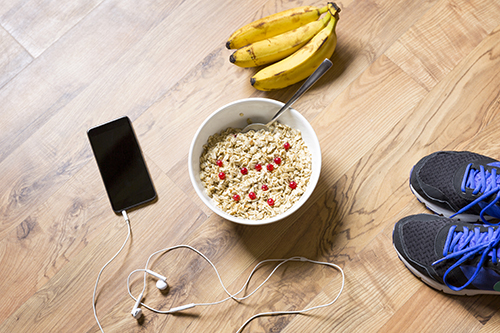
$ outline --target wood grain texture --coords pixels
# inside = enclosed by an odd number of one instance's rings
[[[0,26],[0,87],[4,86],[9,81],[25,68],[33,59],[31,55],[4,29]]]
[[[340,274],[333,269],[294,262],[281,267],[260,292],[239,304],[232,300],[213,307],[200,307],[174,315],[160,315],[144,309],[145,319],[138,322],[129,315],[134,303],[126,291],[126,278],[132,270],[143,267],[149,253],[178,244],[189,244],[204,252],[216,265],[226,286],[232,293],[240,289],[254,266],[263,259],[299,256],[339,264],[346,272],[345,290],[335,305],[301,315],[267,316],[253,320],[242,332],[497,332],[500,320],[497,296],[453,297],[434,291],[410,273],[398,259],[392,244],[392,226],[406,215],[427,212],[408,189],[408,175],[413,165],[423,156],[439,150],[471,150],[500,160],[498,133],[500,126],[500,1],[458,0],[339,0],[342,9],[337,31],[338,45],[332,59],[335,65],[294,107],[304,115],[316,131],[322,150],[323,163],[319,184],[306,204],[292,216],[273,224],[256,227],[236,225],[212,213],[194,193],[187,170],[187,156],[192,137],[205,118],[222,105],[246,97],[265,97],[284,101],[292,96],[299,85],[272,92],[255,91],[248,82],[255,70],[231,66],[225,40],[237,28],[260,17],[301,5],[324,6],[324,2],[258,0],[244,3],[232,1],[127,1],[106,0],[61,2],[45,0],[10,0],[0,3],[0,255],[0,332],[98,332],[90,300],[98,271],[125,241],[126,227],[121,216],[112,213],[85,134],[88,128],[125,114],[131,117],[159,195],[157,203],[130,212],[132,237],[122,253],[103,274],[98,290],[97,313],[106,332],[234,332],[251,316],[262,311],[295,310],[328,302],[340,291]],[[165,295],[156,291],[153,278],[147,277],[146,303],[164,310],[186,303],[215,301],[226,297],[210,264],[184,248],[153,259],[150,267],[168,277],[170,288]],[[247,292],[257,286],[274,267],[265,264],[253,277]],[[133,295],[137,295],[143,286],[141,273],[131,277]]]
[[[496,2],[472,1],[453,1],[445,0],[438,3],[417,22],[396,42],[390,47],[385,54],[424,87],[429,91],[440,81],[498,25],[500,10]]]
[[[102,2],[102,0],[82,1],[73,1],[63,2],[48,0],[34,0],[28,1],[8,0],[1,3],[0,8],[0,23],[32,56],[36,58],[87,15]]]

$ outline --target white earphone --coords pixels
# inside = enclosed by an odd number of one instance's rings
[[[156,281],[156,286],[159,290],[163,290],[162,291],[167,289],[168,285],[166,281],[166,277],[163,276],[157,273],[147,269],[146,268],[145,272],[158,278],[157,283]]]
[[[157,251],[150,255],[144,269],[137,269],[131,272],[127,279],[127,288],[130,296],[135,302],[134,308],[132,309],[131,314],[134,318],[139,319],[142,315],[142,311],[138,306],[143,306],[154,312],[164,314],[169,314],[193,308],[196,306],[206,306],[219,304],[230,299],[237,301],[241,301],[251,296],[265,284],[280,266],[288,262],[297,261],[330,266],[340,271],[342,276],[342,284],[338,294],[331,302],[297,311],[281,311],[260,313],[253,316],[246,321],[239,329],[237,333],[241,332],[246,325],[252,320],[258,317],[268,315],[298,314],[331,305],[338,299],[343,290],[345,279],[344,272],[339,266],[332,263],[315,261],[302,257],[294,257],[286,259],[270,259],[261,261],[255,266],[242,288],[237,292],[232,294],[228,291],[223,283],[219,273],[214,264],[202,253],[196,249],[188,245],[178,245],[173,247],[167,248]],[[165,311],[155,309],[141,302],[146,288],[146,277],[148,273],[158,279],[156,284],[158,289],[165,290],[168,286],[166,281],[166,277],[147,268],[152,257],[160,253],[165,253],[178,248],[186,248],[195,252],[205,259],[213,268],[223,289],[229,297],[212,303],[193,303],[175,307]],[[263,282],[250,293],[242,297],[237,297],[246,287],[250,282],[250,280],[258,267],[269,262],[280,262],[276,266]],[[133,274],[140,271],[144,272],[144,279],[143,290],[136,299],[131,293],[130,286],[130,279]]]
[[[127,279],[127,287],[129,295],[135,302],[131,315],[136,319],[140,319],[143,313],[139,306],[143,306],[156,313],[169,314],[193,308],[196,306],[207,306],[219,304],[231,299],[237,301],[241,301],[251,296],[266,283],[280,266],[288,262],[297,261],[329,266],[340,271],[342,278],[342,283],[339,291],[337,295],[331,302],[297,311],[280,311],[259,313],[251,317],[240,327],[236,333],[240,333],[247,324],[254,319],[261,316],[275,315],[298,314],[332,305],[340,296],[343,290],[345,281],[345,276],[342,268],[337,265],[332,263],[316,261],[301,257],[294,257],[286,259],[270,259],[264,260],[258,263],[251,272],[247,280],[241,289],[237,292],[232,294],[227,290],[215,265],[202,253],[196,249],[188,245],[179,245],[163,249],[155,252],[149,256],[144,269],[138,269],[131,272]],[[165,311],[160,311],[142,303],[143,296],[146,288],[147,274],[150,274],[158,279],[156,283],[157,288],[162,291],[166,290],[168,286],[166,277],[148,269],[149,263],[152,257],[160,253],[165,253],[178,248],[187,248],[197,253],[211,265],[215,272],[223,289],[228,296],[227,298],[211,303],[193,303],[175,307]],[[248,295],[241,297],[235,297],[245,290],[258,267],[269,262],[279,262],[263,282]],[[118,256],[125,246],[131,234],[130,222],[126,211],[121,211],[127,226],[127,236],[124,242],[118,251],[100,270],[95,283],[92,301],[93,310],[95,319],[100,330],[104,333],[104,331],[97,316],[96,303],[97,288],[102,273],[107,266]],[[130,285],[130,278],[133,273],[144,271],[144,277],[143,288],[139,296],[136,298],[131,294]]]
[[[142,311],[139,307],[140,304],[142,300],[143,296],[142,292],[137,299],[135,304],[131,312],[131,315],[136,319],[140,319],[142,315]]]

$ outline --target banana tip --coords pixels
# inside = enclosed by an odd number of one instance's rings
[[[231,54],[229,58],[229,59],[231,63],[235,63],[236,61],[235,56],[234,58],[234,54]]]
[[[231,49],[231,42],[229,41],[226,42],[226,47],[227,49]]]
[[[254,86],[255,82],[256,82],[255,78],[252,77],[250,80],[251,85]]]

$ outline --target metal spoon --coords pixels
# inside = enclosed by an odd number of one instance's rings
[[[314,84],[329,70],[332,65],[332,63],[329,59],[325,59],[318,67],[308,78],[305,82],[297,91],[292,97],[276,114],[267,124],[257,123],[251,124],[245,127],[241,132],[242,134],[251,130],[257,131],[263,129],[269,132],[269,126],[275,122],[279,116],[280,116],[297,100]]]

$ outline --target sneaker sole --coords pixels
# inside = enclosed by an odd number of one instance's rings
[[[496,291],[478,290],[464,289],[459,291],[455,291],[451,289],[445,285],[441,284],[434,280],[424,275],[410,265],[398,251],[393,243],[393,246],[399,258],[403,263],[408,270],[414,275],[427,285],[434,289],[450,295],[466,296],[485,295],[500,295],[500,292]]]

